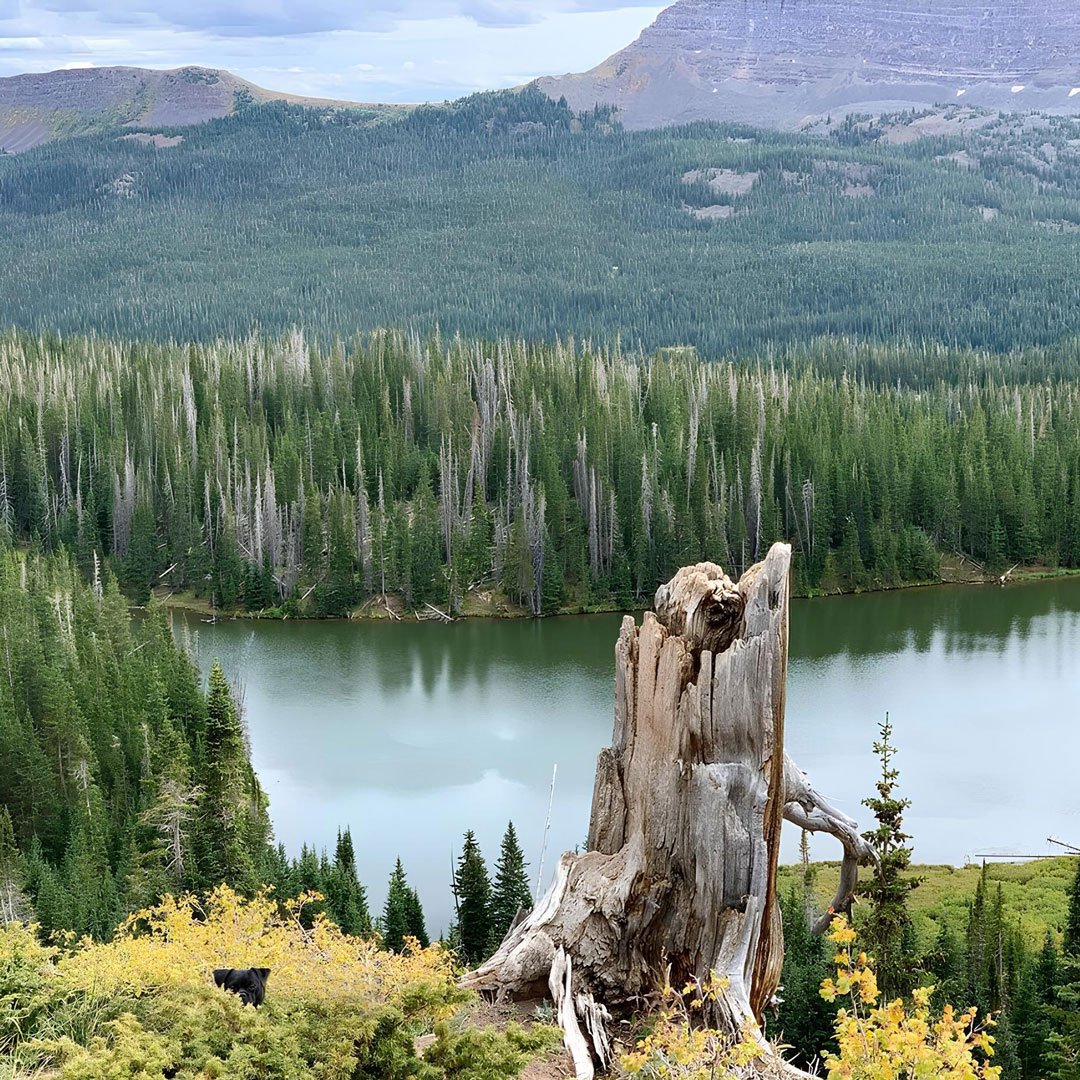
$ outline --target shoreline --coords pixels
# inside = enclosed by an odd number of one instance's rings
[[[277,608],[252,611],[215,608],[207,599],[188,592],[176,592],[160,586],[153,595],[170,610],[188,611],[215,622],[220,620],[348,622],[453,622],[465,620],[513,620],[601,614],[632,614],[645,608],[624,608],[615,604],[569,605],[547,615],[535,616],[503,599],[494,599],[491,593],[470,594],[466,599],[464,611],[451,617],[440,611],[423,612],[406,608],[399,597],[371,598],[348,615],[330,616],[284,613]],[[792,599],[815,600],[957,586],[993,586],[1005,588],[1073,577],[1080,578],[1080,568],[1051,568],[1042,566],[1012,569],[1008,581],[1002,582],[999,575],[988,573],[963,573],[938,579],[891,585],[880,585],[852,590],[822,589],[807,593],[795,592]],[[142,605],[133,605],[133,610],[138,610]]]

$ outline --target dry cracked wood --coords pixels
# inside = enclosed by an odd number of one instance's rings
[[[654,993],[667,974],[675,986],[717,971],[727,986],[708,1007],[707,1022],[735,1033],[758,1023],[779,982],[784,949],[775,884],[782,818],[839,836],[845,846],[845,878],[836,906],[843,906],[854,867],[870,855],[851,821],[824,801],[783,753],[787,656],[790,547],[778,544],[735,585],[715,563],[684,568],[656,593],[656,614],[647,612],[640,627],[626,617],[616,647],[614,742],[599,754],[587,853],[563,855],[550,890],[527,917],[511,930],[495,955],[463,980],[465,986],[502,995],[535,995],[550,990],[579,1079],[608,1064],[608,1010],[627,1009]]]

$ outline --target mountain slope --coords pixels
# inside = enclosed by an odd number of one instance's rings
[[[587,73],[537,80],[538,87],[553,97],[565,96],[573,109],[586,109],[599,102],[617,105],[628,128],[647,128],[704,119],[736,121],[789,129],[822,114],[877,113],[958,101],[996,109],[1080,113],[1080,7],[1071,0],[677,0],[632,44]]]
[[[231,114],[241,103],[283,100],[306,105],[354,105],[268,91],[224,70],[190,66],[171,70],[155,70],[130,67],[104,67],[25,74],[0,79],[0,150],[17,153],[62,135],[82,134],[117,126],[187,126]]]
[[[187,339],[302,328],[323,338],[383,325],[529,338],[621,336],[649,348],[693,344],[710,357],[826,335],[958,343],[1003,350],[1080,338],[1080,121],[1073,118],[1000,119],[932,148],[833,125],[837,138],[708,127],[637,132],[614,131],[603,116],[573,115],[536,90],[485,95],[443,108],[418,108],[399,122],[375,124],[360,110],[312,110],[273,101],[185,130],[182,144],[163,151],[114,133],[57,141],[27,154],[0,156],[0,326]]]

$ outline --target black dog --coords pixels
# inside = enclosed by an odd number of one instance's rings
[[[265,985],[270,973],[270,968],[253,968],[249,969],[218,969],[212,972],[216,986],[237,994],[243,1003],[257,1007],[262,1004],[265,996]]]

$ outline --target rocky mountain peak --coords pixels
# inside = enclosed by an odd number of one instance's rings
[[[635,42],[587,73],[539,80],[540,88],[580,109],[602,102],[619,106],[627,127],[649,127],[700,119],[736,120],[776,127],[795,127],[822,114],[873,113],[956,103],[1019,111],[1080,112],[1080,5],[1070,0],[680,0],[661,13]]]

